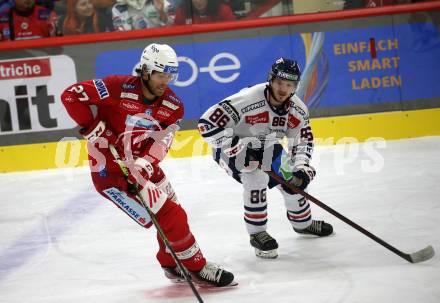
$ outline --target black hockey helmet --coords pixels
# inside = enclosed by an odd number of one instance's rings
[[[301,72],[297,62],[296,60],[284,59],[286,58],[280,57],[282,58],[277,59],[270,69],[268,77],[268,81],[270,81],[275,78],[279,78],[292,81],[300,81]]]

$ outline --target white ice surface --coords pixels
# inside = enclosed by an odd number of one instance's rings
[[[157,248],[154,229],[147,230],[140,228],[110,202],[106,201],[94,191],[87,168],[0,174],[0,303],[87,303],[196,302],[188,286],[171,284],[164,276],[155,258]],[[351,302],[440,303],[440,265],[438,256],[424,263],[411,264],[312,204],[314,216],[332,223],[336,232],[332,237],[318,239],[296,235],[287,220],[280,193],[276,189],[269,191],[269,216],[268,231],[280,242],[279,259],[263,260],[255,257],[244,227],[240,185],[230,178],[208,157],[165,160],[163,166],[189,216],[190,225],[207,259],[221,264],[234,273],[239,286],[231,290],[199,290],[205,302]],[[315,158],[318,174],[308,190],[314,196],[404,252],[414,252],[430,244],[440,251],[440,137],[385,142],[369,148],[366,144],[316,148]]]

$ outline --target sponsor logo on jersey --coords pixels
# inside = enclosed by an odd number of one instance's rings
[[[167,99],[168,98],[177,103],[181,103],[180,99],[179,99],[172,95],[167,95]]]
[[[139,117],[128,115],[127,116],[125,123],[128,126],[138,127],[141,128],[150,129],[155,128],[155,126],[159,125],[159,122],[155,120],[145,119]]]
[[[162,105],[163,105],[170,108],[174,110],[176,110],[180,107],[179,106],[174,104],[169,101],[165,100],[163,100]]]
[[[169,118],[172,114],[172,112],[166,109],[162,108],[158,110],[157,115],[163,118]]]
[[[267,112],[263,112],[252,116],[246,116],[245,118],[245,122],[252,125],[262,123],[268,123],[269,119],[269,113]]]
[[[141,205],[116,188],[112,187],[104,190],[103,192],[117,205],[131,217],[135,220],[142,225],[145,225],[145,223],[151,220],[146,216],[147,214],[143,215],[142,213],[145,212]]]
[[[234,121],[236,123],[238,123],[240,119],[239,116],[239,115],[235,108],[230,104],[230,100],[226,100],[219,103],[219,104],[229,115]]]
[[[129,111],[136,112],[140,112],[142,109],[142,105],[133,101],[127,100],[121,100],[120,105],[121,108],[126,110]]]
[[[241,111],[243,114],[248,112],[262,107],[265,106],[266,102],[265,100],[262,100],[255,103],[249,105],[241,109]]]
[[[288,128],[292,128],[291,129],[295,128],[300,124],[300,120],[298,119],[294,116],[290,114],[288,116]]]
[[[120,98],[127,98],[129,99],[138,100],[139,96],[140,95],[132,93],[126,92],[121,92]]]
[[[94,79],[93,82],[96,89],[100,97],[100,99],[104,99],[108,97],[109,97],[109,93],[102,79]]]
[[[136,85],[133,84],[123,83],[122,86],[123,89],[131,90],[136,89]]]

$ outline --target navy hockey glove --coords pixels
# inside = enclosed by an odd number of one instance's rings
[[[287,182],[302,190],[304,190],[313,179],[315,177],[316,173],[315,169],[311,166],[307,164],[302,164],[295,166],[292,172],[292,178]],[[293,192],[289,189],[288,188],[283,186],[283,189],[287,192],[293,194]]]
[[[232,141],[232,146],[224,149],[223,151],[227,156],[229,158],[234,158],[236,168],[242,172],[249,172],[255,170],[259,166],[259,162],[262,144],[257,138],[248,137],[242,138],[235,136]]]

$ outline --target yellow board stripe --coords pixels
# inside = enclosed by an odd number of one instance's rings
[[[324,144],[334,144],[346,142],[346,138],[361,142],[371,138],[379,137],[388,140],[440,135],[440,108],[434,109],[379,113],[323,118],[316,118],[311,120],[312,127],[317,145]],[[87,155],[84,140],[65,140],[67,141],[0,147],[0,172],[6,172],[23,171],[82,166],[87,164]],[[205,155],[211,152],[207,144],[200,136],[197,130],[178,131],[168,156],[176,158]]]

